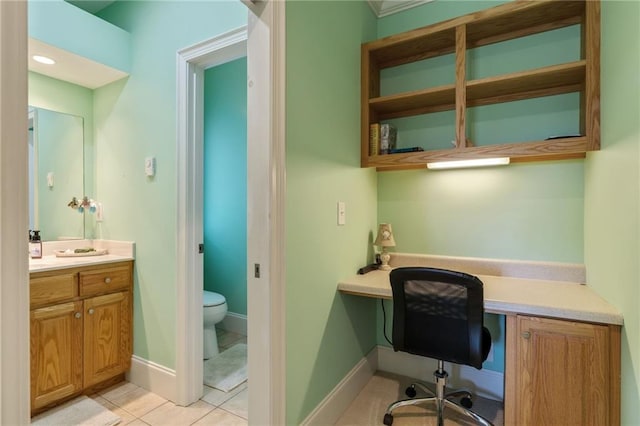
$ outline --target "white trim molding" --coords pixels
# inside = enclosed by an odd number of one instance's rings
[[[410,9],[432,1],[434,0],[402,0],[404,1],[396,0],[368,0],[368,4],[375,14],[379,18]]]
[[[129,371],[126,375],[127,380],[132,383],[173,402],[177,401],[177,396],[176,375],[175,371],[135,355],[131,358],[131,367]]]
[[[473,393],[483,397],[495,400],[504,400],[504,377],[503,373],[485,369],[479,370],[472,367],[445,362],[445,369],[449,374],[449,383],[451,388],[467,388]],[[395,352],[392,348],[384,346],[378,346],[378,370],[418,379],[429,383],[433,382],[433,373],[437,367],[437,361],[432,359],[410,354],[403,352]]]
[[[203,174],[202,154],[203,148],[203,91],[204,71],[206,67],[227,62],[242,56],[246,51],[247,27],[241,27],[221,35],[183,49],[177,52],[177,110],[178,114],[177,133],[177,209],[177,274],[176,385],[177,389],[175,402],[179,405],[187,405],[198,400],[202,395],[203,389],[202,385],[203,369],[202,355],[203,351],[202,334],[203,320],[202,311],[203,260],[197,246],[203,242],[202,216],[203,212],[202,190]]]
[[[285,1],[267,1],[253,4],[249,7],[249,33],[247,49],[248,99],[247,217],[247,235],[251,236],[247,242],[248,331],[248,374],[250,382],[248,409],[251,424],[283,425],[287,423],[285,408],[286,400],[285,385],[286,363],[285,330],[285,226],[284,222],[285,204],[285,33]],[[255,264],[260,265],[260,276],[256,277],[253,273]]]
[[[360,360],[353,368],[303,421],[301,426],[315,426],[332,425],[336,423],[340,417],[370,380],[373,376],[378,366],[378,349],[374,348],[368,355]]]
[[[228,312],[225,317],[220,324],[221,328],[227,331],[247,336],[247,316],[242,314],[232,313],[234,312]]]
[[[27,69],[27,1],[0,1],[0,180],[1,184],[0,199],[0,305],[0,425],[29,424],[30,384],[29,321],[29,280],[26,232],[28,228],[28,215],[27,164],[28,160]]]

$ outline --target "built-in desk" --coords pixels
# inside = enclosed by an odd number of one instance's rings
[[[489,313],[506,314],[523,314],[548,317],[569,320],[574,320],[607,324],[622,325],[624,320],[619,312],[587,286],[582,284],[556,281],[477,275],[484,284],[485,311]],[[338,290],[345,293],[368,297],[391,299],[392,297],[388,271],[371,271],[364,275],[356,275],[340,281],[338,285]]]
[[[616,309],[586,285],[574,282],[475,274],[483,281],[486,312],[506,315],[505,369],[505,388],[504,397],[505,425],[570,425],[620,425],[620,334],[623,318]],[[359,296],[392,299],[388,271],[375,271],[362,275],[354,275],[338,282],[338,290],[343,293]],[[455,269],[473,273],[473,267]],[[427,266],[422,261],[416,266]],[[442,267],[443,263],[429,266]],[[400,265],[408,266],[406,260]]]

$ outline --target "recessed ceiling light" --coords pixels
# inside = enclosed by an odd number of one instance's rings
[[[39,55],[33,55],[32,58],[36,61],[43,64],[52,65],[56,63],[55,60],[52,59],[48,57]]]

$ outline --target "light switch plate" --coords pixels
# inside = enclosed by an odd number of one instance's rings
[[[153,177],[155,175],[156,163],[155,157],[147,157],[145,160],[145,175],[149,177]]]
[[[345,225],[346,223],[346,203],[341,201],[337,203],[337,221],[338,225]]]

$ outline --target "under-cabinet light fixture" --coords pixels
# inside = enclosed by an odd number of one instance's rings
[[[55,60],[52,59],[48,57],[39,55],[33,55],[32,58],[37,62],[48,65],[52,65],[56,63]]]
[[[445,161],[427,163],[427,168],[431,170],[461,168],[484,167],[488,166],[507,165],[511,162],[509,157],[498,157],[496,158],[487,158],[463,160]]]

